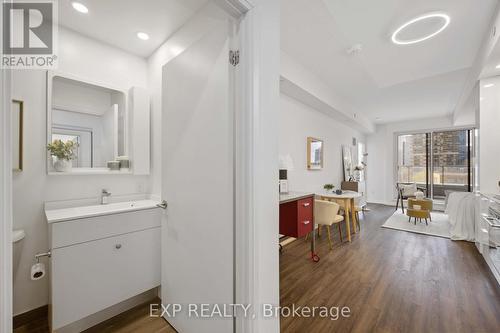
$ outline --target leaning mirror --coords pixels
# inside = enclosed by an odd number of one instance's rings
[[[127,140],[126,94],[121,91],[61,75],[49,75],[48,116],[48,130],[47,144],[49,173],[54,172],[99,172],[120,171],[120,161],[125,161],[128,165]]]
[[[354,172],[352,154],[351,148],[343,144],[342,149],[343,164],[344,172],[344,180],[347,181],[352,181],[353,179],[353,170]]]
[[[310,170],[318,170],[323,168],[323,141],[312,137],[307,137],[307,168]]]

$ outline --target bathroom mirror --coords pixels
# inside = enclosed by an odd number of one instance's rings
[[[324,148],[323,141],[312,137],[307,137],[307,168],[310,170],[318,170],[323,168],[323,150]]]
[[[48,128],[47,145],[52,144],[54,148],[48,152],[48,172],[72,172],[86,170],[96,170],[109,171],[108,162],[127,157],[127,100],[126,93],[115,89],[92,83],[87,82],[60,74],[48,73]],[[67,165],[63,168],[59,167],[63,161]],[[63,154],[66,148],[66,155]]]

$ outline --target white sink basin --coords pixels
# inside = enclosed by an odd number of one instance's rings
[[[94,205],[57,209],[46,209],[45,212],[48,223],[60,222],[70,220],[106,215],[115,214],[126,212],[158,208],[157,206],[159,202],[155,200],[135,200],[137,201],[132,201],[112,203],[104,205]]]

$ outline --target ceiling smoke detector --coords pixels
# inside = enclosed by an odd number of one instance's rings
[[[351,56],[355,56],[359,54],[362,50],[363,47],[362,44],[356,44],[346,50],[347,54]]]

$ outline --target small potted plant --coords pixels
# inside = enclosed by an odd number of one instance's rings
[[[326,184],[322,187],[328,192],[333,190],[335,186],[332,184]]]
[[[78,146],[77,142],[71,141],[64,142],[61,140],[54,140],[53,142],[47,145],[47,149],[50,153],[52,157],[53,167],[58,172],[69,172],[72,167],[72,161],[76,156],[75,151]]]

